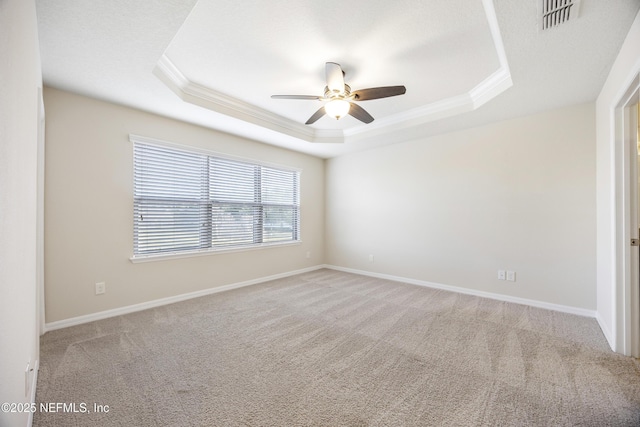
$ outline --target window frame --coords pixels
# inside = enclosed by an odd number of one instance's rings
[[[129,134],[129,139],[131,143],[132,161],[132,174],[131,178],[132,186],[132,208],[131,217],[133,221],[131,230],[133,254],[129,260],[134,263],[171,259],[187,258],[201,256],[206,256],[218,254],[249,251],[267,248],[300,245],[302,241],[302,235],[301,219],[302,215],[301,202],[301,191],[302,169],[285,165],[267,162],[250,158],[227,154],[192,146],[184,145],[148,137],[133,134]],[[163,148],[179,150],[195,154],[203,155],[218,159],[238,162],[255,166],[277,169],[283,171],[297,173],[297,229],[293,233],[297,240],[290,240],[270,242],[260,242],[243,245],[220,247],[214,245],[210,247],[186,250],[179,250],[162,252],[135,254],[135,196],[134,192],[135,180],[134,172],[135,144],[144,144]],[[212,232],[212,223],[208,233]]]

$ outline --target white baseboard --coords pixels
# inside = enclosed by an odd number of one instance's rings
[[[354,269],[331,265],[323,266],[330,269],[389,280],[410,284],[454,292],[464,294],[482,297],[496,300],[515,303],[540,308],[587,317],[596,318],[596,311],[582,308],[562,305],[541,301],[522,298],[482,291],[437,283],[402,277]]]
[[[601,316],[599,312],[596,312],[596,319],[609,345],[611,349],[615,352],[616,350],[616,341],[615,336],[609,328],[607,324]]]
[[[61,320],[44,324],[44,332],[46,332],[82,324],[126,314],[170,304],[190,299],[243,287],[304,273],[324,268],[324,264],[303,269],[278,274],[226,285],[160,299],[150,301],[95,313]]]
[[[207,295],[239,288],[325,268],[367,276],[390,280],[399,282],[454,292],[508,302],[593,318],[597,319],[610,346],[612,342],[610,332],[603,327],[604,323],[598,317],[596,311],[534,300],[487,292],[420,280],[331,265],[320,265],[307,268],[250,280],[160,299],[71,318],[45,324],[45,332],[51,331],[144,310],[174,303]]]

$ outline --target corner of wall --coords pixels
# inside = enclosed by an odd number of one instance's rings
[[[623,320],[624,310],[621,306],[621,297],[624,273],[622,263],[618,262],[616,242],[620,241],[620,215],[623,210],[619,195],[622,190],[618,181],[622,173],[619,169],[621,150],[616,144],[615,111],[632,81],[640,71],[640,11],[639,11],[614,62],[596,101],[596,178],[597,242],[596,265],[597,316],[598,322],[612,350],[620,352],[624,342],[623,330],[615,326]]]

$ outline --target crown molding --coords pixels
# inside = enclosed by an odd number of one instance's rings
[[[342,130],[329,130],[315,129],[209,88],[190,81],[166,54],[162,55],[153,71],[154,75],[158,78],[184,101],[261,127],[312,143],[343,143],[407,129],[418,125],[453,116],[477,109],[512,86],[511,76],[492,0],[482,0],[488,24],[499,63],[498,69],[469,91],[390,116],[378,119],[373,123]]]
[[[164,53],[152,73],[184,101],[189,103],[194,104],[231,117],[295,137],[310,142],[315,142],[315,133],[313,129],[222,93],[201,85],[191,82],[182,72]],[[342,138],[342,134],[337,136]]]

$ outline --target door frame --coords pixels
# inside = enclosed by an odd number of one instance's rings
[[[616,269],[615,292],[615,319],[616,351],[629,356],[640,357],[640,247],[631,246],[631,238],[639,238],[638,210],[640,205],[640,197],[638,193],[638,105],[640,98],[640,71],[630,84],[614,110],[616,165],[615,195],[616,199],[615,232],[615,259]]]
[[[45,198],[44,194],[45,190],[45,112],[42,88],[38,88],[38,112],[37,135],[37,202],[36,225],[36,321],[37,343],[38,355],[39,353],[39,337],[45,333],[45,315],[44,262],[44,206]]]

